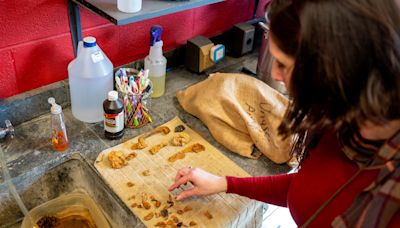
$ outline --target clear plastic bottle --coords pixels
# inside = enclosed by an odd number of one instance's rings
[[[83,46],[79,47],[78,55],[68,66],[69,84],[70,88],[72,113],[74,117],[81,121],[91,123],[98,122],[103,120],[103,114],[102,103],[107,97],[107,92],[113,89],[113,65],[97,44],[95,37],[85,37],[83,40]]]
[[[117,7],[121,12],[130,13],[134,13],[140,11],[142,7],[142,0],[117,0]]]
[[[68,149],[69,142],[68,140],[66,128],[64,121],[64,117],[61,106],[57,104],[56,105],[55,98],[51,97],[48,99],[48,103],[52,104],[51,111],[51,140],[53,148],[58,151],[63,151],[67,149]]]
[[[150,48],[149,55],[145,59],[145,70],[148,69],[149,71],[149,78],[153,85],[153,90],[152,97],[159,97],[163,95],[165,91],[165,85],[166,69],[167,59],[163,56],[162,49],[163,43],[161,39],[162,27],[160,26],[152,26],[150,33],[151,38],[150,43]]]

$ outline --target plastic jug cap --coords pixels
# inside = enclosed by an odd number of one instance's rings
[[[118,92],[113,90],[114,91],[109,91],[108,94],[108,100],[111,101],[116,101],[118,98]]]
[[[161,41],[161,39],[162,27],[158,25],[154,25],[156,26],[152,26],[150,32],[150,46],[152,46],[157,42]]]
[[[49,97],[51,98],[48,98],[48,103],[52,105],[51,109],[51,113],[54,114],[60,114],[62,111],[62,107],[60,105],[56,104],[55,99],[53,97]]]
[[[83,40],[83,45],[86,49],[88,47],[92,47],[96,46],[96,38],[95,38],[91,36],[87,36],[89,37],[85,37]]]

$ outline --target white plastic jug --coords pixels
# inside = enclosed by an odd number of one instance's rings
[[[74,117],[81,121],[89,123],[99,122],[103,120],[103,110],[102,103],[107,97],[107,92],[113,89],[113,65],[97,44],[95,37],[85,37],[83,40],[83,46],[80,45],[77,56],[68,66],[68,70],[70,91],[72,113]]]

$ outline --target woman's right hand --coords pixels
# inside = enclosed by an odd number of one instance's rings
[[[177,173],[175,178],[175,182],[170,186],[168,190],[172,191],[181,185],[190,182],[192,183],[193,187],[187,190],[183,191],[177,196],[176,200],[181,200],[190,197],[190,196],[209,195],[221,192],[226,192],[227,188],[227,182],[225,177],[217,176],[198,168],[185,167],[185,168],[180,169]]]

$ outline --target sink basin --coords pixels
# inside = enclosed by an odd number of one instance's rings
[[[145,227],[143,224],[118,197],[101,177],[92,164],[79,153],[73,153],[68,156],[64,157],[54,165],[49,170],[45,170],[45,165],[36,168],[30,172],[14,178],[13,181],[20,195],[28,210],[64,194],[70,193],[77,189],[84,189],[98,206],[105,216],[112,227]],[[9,193],[8,188],[4,182],[0,184],[0,227],[19,227],[24,216],[18,207],[15,201]]]

